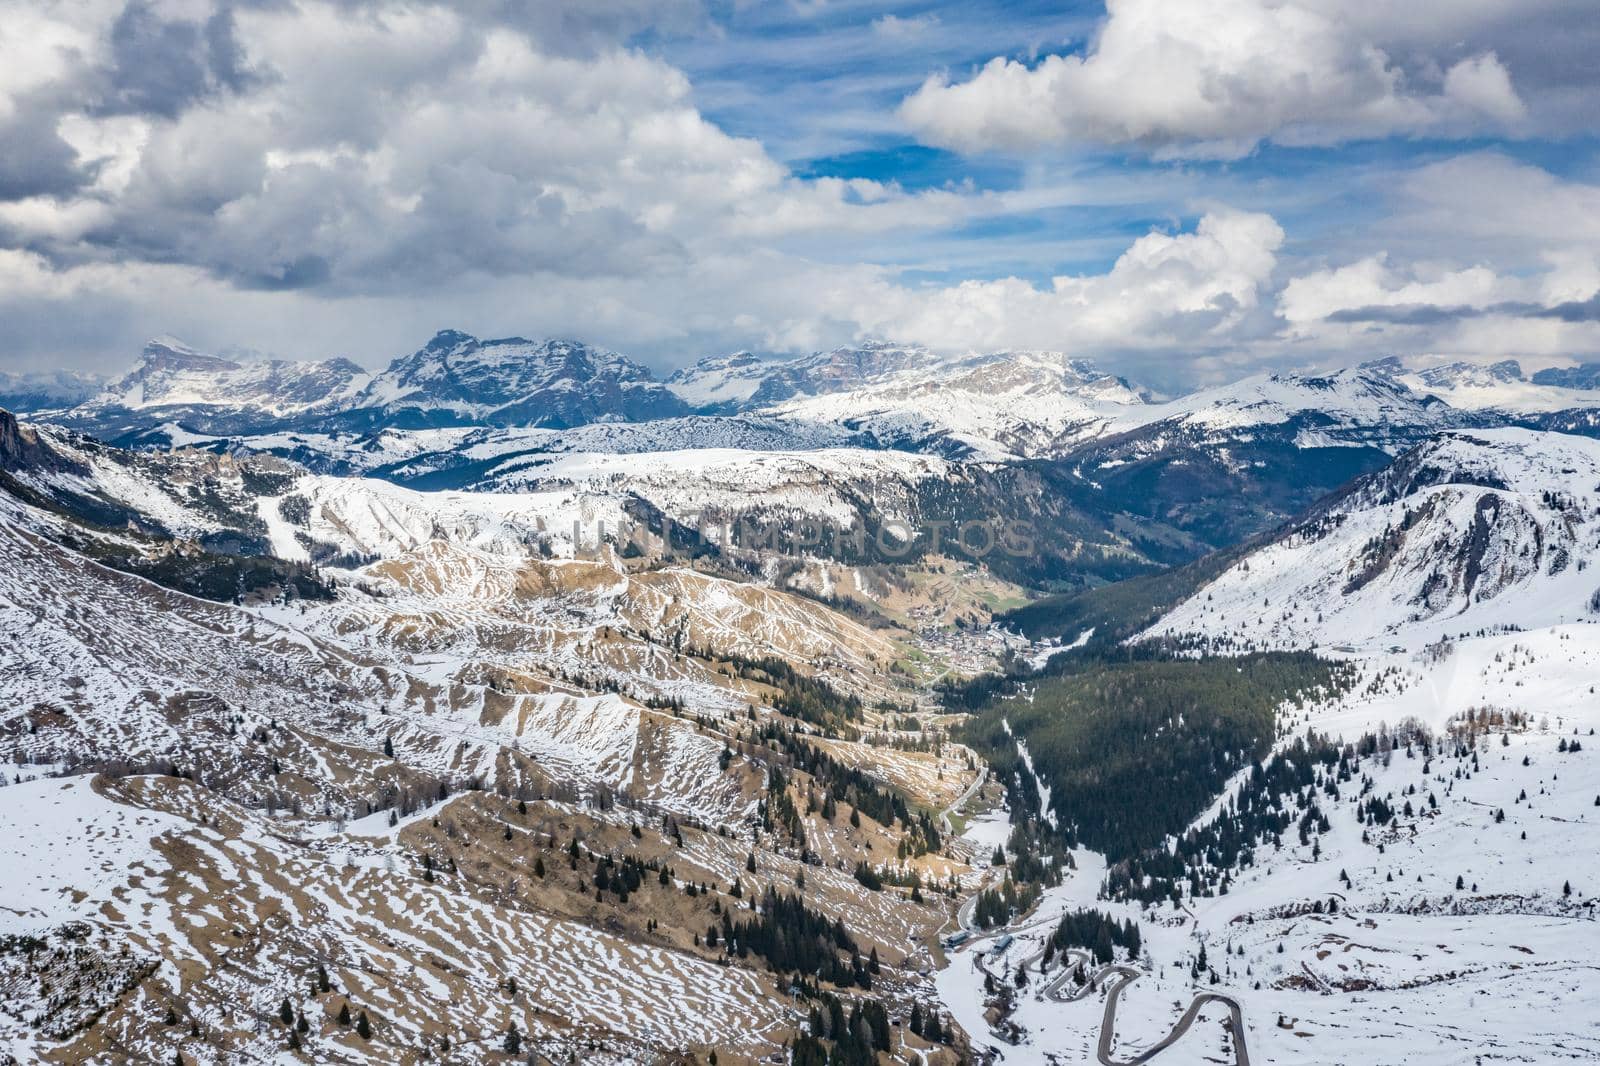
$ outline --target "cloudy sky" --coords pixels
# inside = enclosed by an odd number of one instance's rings
[[[291,0],[0,0],[0,369],[120,368],[151,334],[173,333],[203,348],[382,363],[449,325],[484,335],[574,336],[620,349],[661,368],[740,348],[782,353],[883,336],[947,349],[1037,347],[1065,350],[1168,387],[1270,367],[1338,364],[1389,352],[1435,358],[1514,356],[1531,367],[1598,357],[1600,342],[1600,23],[1591,0],[1205,0],[950,3],[832,0],[466,0],[448,4]]]

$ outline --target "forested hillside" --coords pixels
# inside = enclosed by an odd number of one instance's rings
[[[1014,745],[1020,739],[1049,796],[1049,813],[1068,840],[1103,852],[1114,863],[1183,829],[1218,793],[1229,776],[1268,754],[1274,737],[1274,712],[1284,701],[1305,701],[1334,694],[1347,684],[1348,668],[1307,653],[1271,653],[1224,659],[1153,658],[1113,654],[1076,656],[1064,672],[990,701],[966,728],[966,740],[992,760],[1000,777],[1019,760]]]

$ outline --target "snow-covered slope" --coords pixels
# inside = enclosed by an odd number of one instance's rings
[[[1323,375],[1287,374],[1259,375],[1221,386],[1203,389],[1175,400],[1130,411],[1113,428],[1153,435],[1196,430],[1220,441],[1230,435],[1294,428],[1299,446],[1332,445],[1370,445],[1394,452],[1418,437],[1461,423],[1462,416],[1440,401],[1415,392],[1386,375],[1362,367]]]
[[[1600,570],[1591,579],[1586,572],[1600,554],[1600,442],[1584,437],[1517,429],[1450,432],[1411,450],[1389,468],[1371,475],[1235,565],[1161,620],[1150,634],[1194,634],[1260,646],[1417,644],[1487,628],[1543,626],[1598,618]]]
[[[917,368],[859,388],[826,393],[778,405],[773,410],[787,417],[839,424],[870,435],[886,446],[997,458],[1053,454],[1123,419],[1135,418],[1143,406],[1142,397],[1126,383],[1096,370],[1092,365],[1051,352],[1017,351],[940,359],[930,356]]]
[[[896,838],[870,820],[859,829],[808,816],[806,835],[841,868],[805,866],[795,849],[713,828],[749,825],[770,791],[766,769],[727,748],[762,694],[749,684],[712,703],[704,695],[739,684],[701,663],[696,683],[680,654],[641,636],[643,626],[680,627],[697,643],[723,630],[800,661],[858,653],[884,641],[813,603],[692,574],[650,576],[663,584],[618,596],[619,572],[550,589],[506,560],[458,550],[396,561],[336,605],[252,610],[192,599],[96,565],[32,531],[47,520],[0,494],[0,686],[8,793],[0,809],[0,933],[19,936],[0,949],[0,1045],[23,1062],[49,1055],[120,1061],[288,1062],[287,1040],[316,1062],[397,1063],[424,1046],[501,1048],[510,1024],[547,1060],[567,1061],[581,1045],[589,1062],[620,1066],[713,1045],[750,1060],[776,1053],[800,1016],[764,965],[727,960],[698,938],[741,894],[807,881],[807,905],[849,924],[909,995],[923,995],[906,950],[945,921],[947,906],[868,892],[847,871],[865,855],[894,851]],[[591,673],[630,648],[639,673],[675,669],[694,700],[695,720],[544,673],[570,662]],[[605,893],[600,865],[628,858],[651,865],[632,891]],[[286,1001],[308,1021],[294,1030],[277,1019]],[[586,598],[601,612],[587,625],[572,605]],[[958,753],[937,768],[959,779]]]
[[[1225,868],[1225,886],[1146,906],[1099,898],[1106,871],[1104,856],[1079,850],[1076,870],[1015,928],[1004,951],[993,933],[953,955],[938,979],[941,993],[976,1041],[1025,1066],[1094,1061],[1102,1038],[1114,1061],[1130,1062],[1175,1029],[1192,1004],[1197,1014],[1153,1062],[1354,1066],[1372,1063],[1443,1066],[1480,1062],[1581,1063],[1600,1057],[1600,1032],[1587,1005],[1599,974],[1600,926],[1600,743],[1600,706],[1590,691],[1600,660],[1600,626],[1575,625],[1467,639],[1436,658],[1374,656],[1361,683],[1343,697],[1282,725],[1284,748],[1307,727],[1349,744],[1344,763],[1298,759],[1295,785],[1278,797],[1286,829],[1263,834],[1247,863]],[[1043,953],[1061,915],[1083,907],[1140,923],[1141,955],[1103,973],[1084,953]],[[990,1030],[985,972],[997,987],[1014,986],[1016,1046]],[[1239,805],[1247,776],[1241,774],[1195,828]],[[1079,990],[1071,971],[1081,960],[1096,986]],[[1228,1001],[1239,1005],[1240,1032],[1230,1029]],[[1022,968],[1027,981],[1001,981]],[[1368,730],[1377,743],[1357,748]],[[1201,877],[1219,872],[1201,862]]]

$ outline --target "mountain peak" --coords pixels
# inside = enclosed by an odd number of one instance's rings
[[[184,370],[208,373],[219,373],[242,368],[240,363],[202,352],[170,335],[162,335],[147,342],[141,352],[140,361],[130,373],[128,378],[155,370]]]
[[[497,425],[568,427],[592,421],[674,416],[688,409],[649,373],[648,369],[618,353],[571,339],[532,340],[518,336],[483,340],[459,330],[442,330],[413,354],[395,359],[367,388],[356,407],[369,413],[408,411],[428,424],[485,422]]]

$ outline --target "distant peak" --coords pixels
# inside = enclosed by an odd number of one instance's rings
[[[141,369],[181,369],[216,372],[239,369],[240,363],[203,353],[174,337],[164,335],[148,341],[141,353]]]
[[[470,334],[454,329],[442,329],[437,332],[424,347],[428,350],[444,350],[475,342],[476,338]]]

